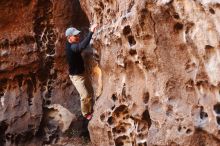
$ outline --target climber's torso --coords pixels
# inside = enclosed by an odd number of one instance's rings
[[[81,52],[73,52],[72,50],[74,45],[72,45],[68,42],[66,42],[66,51],[67,59],[69,66],[69,74],[72,75],[83,74],[85,69],[84,67],[84,63],[83,59],[81,55]],[[74,46],[77,47],[77,45]],[[72,47],[72,49],[70,48]]]

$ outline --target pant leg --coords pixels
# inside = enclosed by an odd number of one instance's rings
[[[84,75],[70,75],[70,78],[75,87],[79,93],[80,94],[81,106],[81,111],[84,117],[87,114],[91,113],[92,109],[92,98],[91,94],[92,95],[86,85],[86,79]]]

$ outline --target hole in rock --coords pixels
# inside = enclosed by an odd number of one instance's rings
[[[136,40],[135,42],[134,36],[130,35],[129,37],[128,35],[128,41],[130,46],[134,46],[136,44]]]
[[[103,9],[105,8],[104,4],[101,2],[99,2],[99,6]]]
[[[203,120],[207,118],[208,116],[208,114],[207,113],[203,111],[203,107],[202,106],[200,113],[200,118]]]
[[[194,87],[194,82],[191,78],[188,82],[187,80],[186,86],[186,90],[189,91],[193,91]],[[185,67],[189,69],[191,67],[189,66]]]
[[[53,44],[49,45],[51,44],[47,44],[47,47],[46,54],[51,55],[55,54],[55,45]]]
[[[109,117],[107,121],[109,125],[113,125],[114,124],[114,120],[113,117]]]
[[[107,9],[107,13],[110,13],[110,9]]]
[[[114,143],[116,144],[114,145],[119,146],[124,146],[123,142],[122,141],[118,141]]]
[[[143,143],[139,143],[138,146],[147,146],[147,143],[145,142]]]
[[[214,49],[214,47],[210,45],[206,45],[205,48],[206,50],[210,50]]]
[[[201,86],[205,86],[209,83],[208,82],[207,80],[200,80],[196,82],[196,86],[200,87]],[[205,78],[208,76],[204,73],[202,73],[197,76]]]
[[[179,133],[182,129],[182,127],[180,125],[178,128]]]
[[[142,115],[142,120],[146,121],[148,123],[148,127],[152,126],[151,125],[151,120],[150,115],[148,110],[145,110],[143,114]]]
[[[138,136],[138,138],[143,139],[144,139],[144,135],[141,133],[139,133]]]
[[[183,24],[178,22],[178,24],[177,22],[174,26],[174,30],[177,30],[178,31],[183,29]]]
[[[143,97],[143,101],[146,105],[148,103],[149,99],[149,92],[145,92],[147,93],[144,93]]]
[[[218,104],[215,104],[213,108],[215,109],[213,110],[217,113],[215,114],[220,114],[220,103],[216,103]]]
[[[218,125],[220,125],[220,117],[217,116],[216,119]]]
[[[192,130],[191,129],[187,129],[186,132],[188,134],[192,133]]]
[[[209,12],[212,14],[215,14],[215,10],[213,8],[209,8]]]
[[[180,18],[178,13],[176,13],[172,16],[176,19],[179,19]]]
[[[118,137],[115,141],[115,145],[118,146],[124,146],[124,144],[127,145],[131,144],[130,143],[129,138],[126,136],[125,135]]]
[[[137,51],[133,49],[130,49],[129,52],[130,56],[131,54],[132,56],[137,54]]]
[[[124,35],[129,35],[127,34],[131,33],[131,29],[129,25],[128,25],[124,27],[123,32]]]
[[[120,113],[128,113],[127,108],[127,106],[123,105],[121,105],[115,109],[114,114],[117,116],[119,116]]]
[[[3,95],[4,97],[4,92],[2,90],[0,93],[0,99]]]
[[[114,93],[112,96],[112,100],[115,101],[117,100],[117,97]]]

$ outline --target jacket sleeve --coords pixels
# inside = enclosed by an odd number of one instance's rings
[[[93,34],[93,32],[89,32],[85,39],[79,43],[77,44],[72,44],[71,46],[71,50],[74,52],[80,52],[84,50],[88,45],[89,44]]]

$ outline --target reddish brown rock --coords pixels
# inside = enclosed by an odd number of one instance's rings
[[[53,145],[88,145],[78,143],[77,138],[63,137],[62,129],[64,132],[70,124],[71,118],[65,118],[65,113],[76,115],[76,121],[70,125],[80,131],[83,120],[79,118],[80,112],[78,95],[68,76],[64,47],[65,43],[64,30],[69,26],[75,26],[84,32],[88,30],[89,22],[98,23],[99,27],[94,35],[93,46],[96,50],[89,50],[83,54],[86,59],[87,73],[92,83],[96,99],[94,110],[94,116],[89,125],[91,141],[96,146],[104,146],[159,145],[179,145],[183,146],[214,145],[220,145],[219,127],[220,123],[220,106],[219,102],[220,92],[220,66],[219,56],[220,12],[218,0],[198,0],[194,1],[182,0],[122,0],[97,0],[93,1],[79,0],[86,14],[81,9],[78,0],[47,1],[41,0],[0,0],[0,7],[0,132],[0,145],[40,145],[44,144]],[[69,129],[72,137],[77,132]]]

